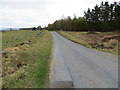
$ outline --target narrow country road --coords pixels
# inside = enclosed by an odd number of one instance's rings
[[[53,39],[54,44],[53,47],[53,57],[54,63],[53,68],[54,84],[57,84],[57,81],[60,85],[63,83],[63,87],[65,83],[66,87],[68,87],[72,84],[74,88],[118,88],[118,57],[115,55],[110,54],[103,52],[102,52],[87,48],[79,44],[77,44],[66,39],[57,33],[55,32],[51,32]],[[55,87],[59,87],[59,84],[58,86]],[[61,83],[58,82],[63,82]]]

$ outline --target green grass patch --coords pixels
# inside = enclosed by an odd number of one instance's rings
[[[21,43],[26,42],[31,39],[39,32],[41,31],[36,31],[28,30],[30,31],[26,30],[9,30],[11,31],[0,32],[1,34],[2,32],[2,50],[8,47],[15,47],[16,44],[20,44]]]

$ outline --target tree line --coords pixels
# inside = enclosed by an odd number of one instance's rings
[[[109,4],[109,2],[105,1],[107,2],[100,2],[102,3],[98,6],[97,4],[93,9],[88,8],[88,10],[84,12],[84,16],[83,17],[79,17],[77,18],[75,14],[73,19],[69,16],[65,18],[66,17],[61,18],[63,19],[57,20],[53,23],[52,24],[48,24],[48,26],[44,29],[53,30],[57,30],[72,31],[113,31],[117,30],[116,31],[120,29],[120,2],[114,2],[113,4]]]
[[[21,28],[18,30],[34,30],[32,31],[37,30],[41,30],[45,29],[40,26],[42,25],[40,25],[37,27],[25,28]]]

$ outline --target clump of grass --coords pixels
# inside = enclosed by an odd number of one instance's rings
[[[108,47],[112,47],[118,44],[116,43],[119,41],[112,39],[110,40],[108,41],[110,42],[104,42],[104,46]]]
[[[19,69],[19,68],[27,65],[25,62],[27,61],[22,61],[22,59],[20,59],[19,54],[19,52],[22,52],[26,49],[28,49],[24,47],[28,45],[23,45],[25,46],[21,46],[22,48],[22,49],[19,47],[9,48],[4,49],[5,53],[3,55],[3,60],[2,65],[3,63],[2,67],[3,65],[2,70],[3,68],[2,77],[3,77],[9,74],[13,73]],[[25,52],[24,55],[26,54]]]

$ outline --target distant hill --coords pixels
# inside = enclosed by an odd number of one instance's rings
[[[0,32],[2,30],[19,30],[19,28],[0,28]]]

